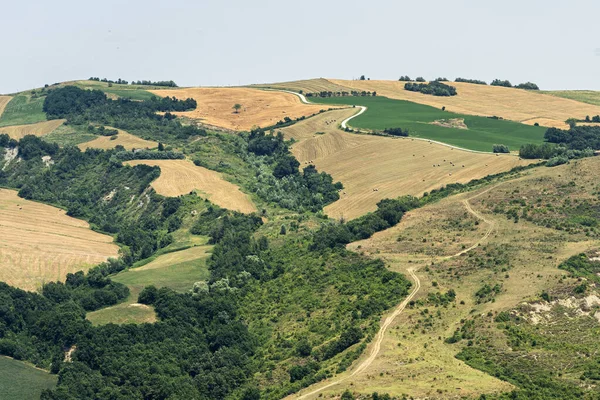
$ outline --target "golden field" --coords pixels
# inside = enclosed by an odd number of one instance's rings
[[[217,172],[198,166],[187,160],[135,160],[124,163],[132,166],[142,164],[161,167],[161,176],[153,182],[152,186],[159,195],[174,197],[189,193],[197,190],[201,196],[221,207],[245,213],[250,213],[257,210],[247,194],[243,193],[237,186],[227,181]]]
[[[128,133],[119,129],[115,139],[111,139],[116,136],[99,136],[95,139],[91,141],[79,144],[78,146],[83,152],[88,148],[111,149],[119,145],[123,146],[126,150],[139,149],[151,149],[157,147],[158,143],[153,141],[149,141]]]
[[[517,166],[529,164],[530,160],[521,160],[513,155],[501,155],[485,154],[455,149],[447,146],[413,138],[395,138],[348,133],[324,124],[328,120],[340,121],[347,116],[347,110],[336,110],[319,115],[320,121],[309,119],[280,130],[288,137],[293,137],[299,141],[292,146],[292,151],[303,167],[310,163],[314,164],[318,170],[331,174],[335,180],[343,183],[344,187],[339,200],[327,206],[324,211],[331,217],[336,218],[353,219],[376,209],[376,203],[385,198],[394,198],[404,195],[419,195],[450,183],[465,183],[471,180],[509,170]],[[321,135],[313,134],[320,131],[327,132]]]
[[[43,204],[19,198],[16,191],[0,189],[0,271],[0,280],[26,290],[34,290],[40,287],[44,282],[64,280],[66,274],[86,269],[106,260],[110,257],[117,257],[119,248],[113,242],[113,238],[90,230],[89,225],[84,221],[67,216],[64,210]]]
[[[237,131],[248,130],[255,126],[260,126],[264,127],[273,125],[287,117],[293,119],[318,113],[324,106],[303,104],[296,95],[280,92],[246,88],[184,88],[180,89],[151,90],[155,95],[163,97],[168,96],[174,96],[179,99],[194,98],[197,102],[197,107],[194,111],[176,112],[174,114],[191,118],[206,124]],[[243,106],[237,114],[232,107],[236,104]]]
[[[62,119],[53,120],[47,121],[31,124],[0,127],[0,134],[8,134],[12,138],[18,140],[27,135],[43,136],[48,134],[52,132],[62,125],[66,120]]]

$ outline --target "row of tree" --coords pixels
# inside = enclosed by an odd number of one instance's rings
[[[165,81],[137,80],[139,81],[132,81],[130,85],[140,85],[155,86],[174,87],[178,87],[176,83],[173,80]],[[116,80],[110,80],[106,78],[101,79],[98,77],[90,77],[88,80],[92,81],[103,82],[111,84],[120,84],[125,85],[129,84],[129,82],[120,78]]]
[[[322,91],[320,92],[313,92],[305,93],[305,97],[320,97],[324,98],[333,97],[343,97],[352,96],[357,97],[374,96],[378,96],[376,91],[370,92],[372,91],[339,91],[335,92],[331,91]]]

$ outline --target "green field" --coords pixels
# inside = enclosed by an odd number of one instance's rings
[[[148,100],[156,95],[154,95],[145,89],[153,89],[158,88],[152,86],[126,85],[114,84],[109,87],[108,83],[92,81],[77,81],[74,85],[84,89],[93,89],[100,90],[108,94],[112,94],[124,98],[128,98],[134,100]]]
[[[409,130],[411,136],[430,139],[446,143],[467,149],[491,152],[493,144],[505,144],[513,151],[518,150],[522,144],[542,142],[546,128],[530,126],[514,122],[448,112],[432,107],[401,100],[397,100],[378,96],[376,97],[354,97],[310,98],[314,103],[331,104],[361,105],[368,107],[367,111],[349,122],[351,127],[373,130],[382,130],[386,128],[401,128]],[[435,120],[462,118],[469,129],[450,128],[431,124]]]
[[[0,355],[0,399],[5,400],[18,400],[39,399],[42,390],[54,387],[57,381],[57,377],[23,362],[6,357]]]
[[[210,255],[208,246],[197,246],[186,249],[160,255],[140,262],[138,266],[122,272],[112,277],[113,281],[127,285],[130,290],[130,295],[123,303],[86,314],[86,318],[96,325],[111,323],[119,324],[153,322],[155,321],[155,314],[153,308],[137,304],[138,295],[146,286],[153,285],[157,287],[168,287],[179,292],[186,292],[191,290],[195,282],[209,279],[209,272],[205,262]]]
[[[600,106],[600,91],[582,90],[561,90],[557,91],[541,91],[540,93],[552,95],[557,97],[561,97],[586,103]]]
[[[128,286],[140,286],[153,285],[157,287],[168,287],[181,292],[190,291],[195,282],[208,279],[209,273],[206,264],[206,258],[211,254],[206,254],[206,256],[198,259],[176,263],[157,268],[145,269],[149,264],[143,267],[135,268],[124,271],[111,278],[113,280],[124,284]],[[160,260],[159,256],[155,262]]]
[[[46,120],[46,116],[42,109],[44,101],[44,97],[38,98],[33,98],[27,95],[18,95],[10,100],[0,118],[0,126],[5,126],[31,124],[44,121]]]
[[[91,134],[86,130],[79,126],[73,125],[61,125],[52,132],[44,136],[44,141],[55,143],[62,147],[69,146],[73,146],[96,139],[98,136]]]

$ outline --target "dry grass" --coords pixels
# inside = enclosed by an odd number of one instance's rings
[[[303,116],[308,116],[319,112],[325,106],[303,104],[297,96],[287,93],[246,88],[188,88],[186,89],[152,90],[151,92],[159,96],[174,96],[180,99],[193,98],[197,101],[197,109],[187,112],[179,112],[175,114],[198,120],[206,124],[233,130],[249,130],[254,126],[264,127],[273,125],[287,117],[293,119]],[[238,114],[232,108],[236,103],[242,106]]]
[[[0,261],[0,281],[28,290],[34,290],[49,281],[64,280],[67,273],[83,270],[118,255],[118,248],[113,242],[112,237],[91,231],[87,222],[66,216],[64,211],[51,206],[19,198],[15,191],[0,189]]]
[[[214,247],[209,245],[197,246],[182,250],[161,255],[151,262],[140,267],[128,270],[133,273],[143,271],[165,268],[174,265],[208,257],[210,255],[209,251]]]
[[[269,88],[287,90],[298,92],[301,90],[305,93],[315,93],[323,91],[341,92],[350,90],[347,87],[336,84],[324,78],[320,78],[316,79],[302,80],[288,82],[264,84],[252,85],[254,87]]]
[[[507,119],[532,125],[536,122],[543,126],[566,128],[565,120],[569,118],[583,119],[587,115],[600,115],[600,106],[588,104],[573,100],[519,89],[455,82],[448,83],[457,88],[458,95],[450,97],[438,97],[404,90],[405,82],[376,80],[364,81],[330,80],[336,84],[349,87],[355,90],[365,90],[376,91],[379,95],[391,98],[406,100],[439,108],[445,106],[447,110],[457,113],[486,116],[499,116]]]
[[[0,96],[0,118],[6,106],[10,101],[13,98],[10,96]]]
[[[161,167],[161,176],[152,183],[152,187],[161,195],[174,197],[189,193],[195,190],[199,192],[201,196],[208,199],[215,204],[221,207],[245,213],[250,213],[257,210],[247,194],[240,191],[239,187],[227,181],[217,172],[202,167],[196,166],[191,162],[186,160],[136,160],[125,163],[128,165],[137,165],[142,164]]]
[[[153,141],[149,141],[128,133],[122,130],[118,130],[118,134],[115,139],[111,139],[116,136],[100,136],[91,141],[79,144],[78,147],[83,151],[88,148],[111,149],[119,145],[123,146],[126,150],[139,149],[145,148],[149,149],[157,147],[158,143]]]
[[[410,138],[392,138],[348,133],[323,124],[329,120],[339,120],[347,110],[339,110],[326,113],[313,120],[312,118],[281,130],[287,136],[300,140],[292,148],[293,153],[303,166],[311,162],[320,170],[331,174],[336,181],[341,181],[345,188],[340,194],[341,199],[326,207],[325,211],[330,217],[352,219],[376,209],[376,203],[385,198],[393,198],[405,195],[420,195],[449,183],[465,183],[471,180],[504,171],[530,162],[511,155],[496,155],[476,153],[454,149],[446,146]],[[315,132],[328,132],[321,135],[315,135]]]
[[[319,137],[320,135],[328,133],[338,132],[339,130],[340,123],[347,118],[357,113],[360,109],[356,108],[348,108],[346,109],[334,110],[317,115],[280,130],[288,140],[292,138],[297,141],[302,141],[307,139]]]
[[[498,312],[511,309],[524,301],[536,298],[541,291],[557,285],[564,271],[556,269],[560,262],[572,255],[597,247],[600,243],[580,234],[571,234],[542,227],[523,220],[516,224],[502,215],[489,212],[499,202],[506,202],[507,194],[518,196],[526,190],[543,193],[572,180],[590,190],[598,186],[594,178],[600,159],[592,158],[556,168],[536,168],[519,177],[497,184],[491,184],[474,192],[457,195],[409,212],[397,226],[375,234],[372,238],[350,244],[349,249],[383,258],[392,270],[405,273],[408,268],[416,269],[421,285],[414,308],[408,308],[394,320],[384,336],[380,352],[373,363],[364,371],[311,397],[337,395],[347,389],[365,395],[375,391],[400,397],[404,394],[418,398],[448,398],[477,397],[481,394],[512,390],[511,385],[471,368],[454,357],[467,342],[451,344],[443,342],[461,325],[461,321],[477,316],[493,326],[493,318]],[[456,302],[447,307],[437,307],[427,302],[427,294],[438,292],[444,293],[450,289],[456,290]],[[477,303],[474,294],[485,283],[502,285],[502,289],[493,302]],[[507,259],[498,265],[481,267],[476,263],[497,251],[505,252]],[[474,245],[478,245],[465,256],[447,257]],[[370,352],[370,345],[364,355],[353,365],[355,369]],[[304,391],[308,392],[329,383],[326,381]],[[422,322],[432,315],[430,326]],[[483,234],[491,230],[489,237]]]
[[[62,125],[66,120],[62,119],[58,119],[31,124],[10,126],[4,127],[0,127],[0,134],[6,133],[12,138],[18,140],[27,135],[43,136],[48,134],[52,132]]]

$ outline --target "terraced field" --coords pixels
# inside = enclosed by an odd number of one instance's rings
[[[149,149],[156,148],[159,144],[156,142],[146,140],[122,130],[118,130],[118,135],[114,136],[99,136],[95,139],[88,142],[81,143],[77,146],[83,151],[88,148],[111,149],[119,145],[123,146],[126,150],[139,149]]]
[[[438,97],[404,90],[405,82],[377,80],[357,81],[339,80],[331,79],[332,83],[356,90],[376,91],[379,95],[395,99],[406,100],[439,108],[446,106],[446,110],[456,113],[485,116],[498,116],[510,120],[532,125],[536,122],[543,126],[552,126],[566,129],[565,119],[576,118],[581,119],[588,115],[600,115],[600,106],[564,98],[537,93],[520,89],[452,82],[448,83],[457,88],[458,95],[450,97]]]
[[[174,96],[180,99],[193,98],[197,101],[197,110],[173,113],[178,115],[188,117],[209,125],[238,131],[249,130],[256,125],[264,127],[273,125],[287,117],[293,119],[318,113],[322,106],[303,104],[297,96],[287,93],[247,88],[183,88],[180,89],[150,90],[158,96]],[[236,114],[232,107],[239,103],[242,107]]]
[[[340,193],[341,199],[324,208],[329,217],[352,219],[376,209],[376,203],[385,198],[393,198],[407,194],[418,195],[447,184],[456,182],[465,183],[471,180],[508,170],[520,165],[525,165],[530,162],[511,155],[502,155],[484,154],[454,149],[446,146],[412,138],[393,138],[349,133],[335,129],[321,135],[312,134],[307,132],[326,131],[329,126],[319,125],[310,119],[281,130],[285,135],[299,140],[292,148],[293,153],[303,166],[311,162],[320,170],[330,173],[336,181],[341,181],[344,185],[344,190]],[[340,120],[343,110],[325,113],[320,118],[321,124],[328,120]]]
[[[63,124],[67,120],[61,119],[53,120],[23,125],[0,127],[0,134],[8,134],[12,138],[18,140],[27,135],[44,136],[51,133]]]
[[[235,185],[227,181],[217,172],[198,166],[187,160],[133,160],[125,163],[132,166],[142,164],[161,167],[161,176],[152,183],[152,187],[161,195],[174,197],[196,191],[203,197],[208,199],[221,207],[245,213],[250,213],[257,210],[248,195],[244,193]]]
[[[92,266],[118,255],[118,247],[113,242],[112,237],[91,231],[87,222],[66,216],[65,211],[43,204],[19,198],[16,191],[0,189],[0,271],[0,280],[14,286],[29,290],[36,290],[42,283],[54,280],[63,281],[67,273],[85,270]]]

